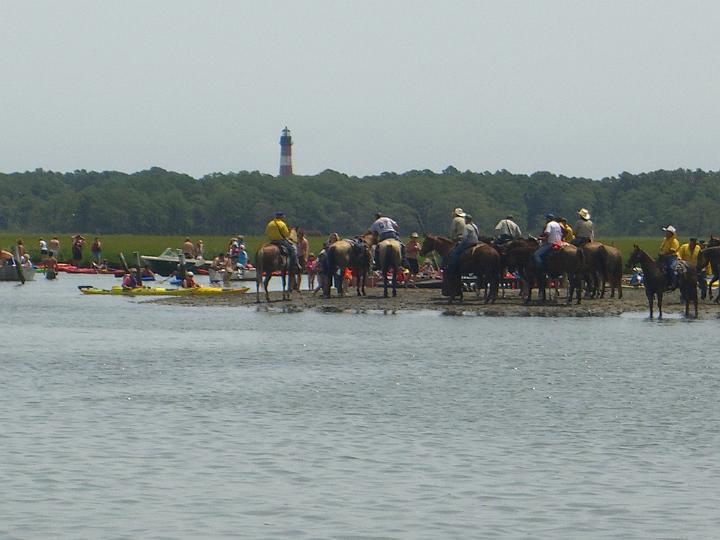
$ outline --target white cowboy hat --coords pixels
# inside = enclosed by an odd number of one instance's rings
[[[590,218],[590,214],[588,210],[584,208],[581,208],[577,213],[581,218],[585,220],[589,220]]]
[[[454,215],[460,217],[464,217],[465,215],[464,210],[463,212],[462,208],[455,208],[453,212]]]
[[[671,225],[666,226],[668,227],[663,227],[662,230],[667,232],[676,233],[676,229]]]
[[[419,234],[417,232],[413,232],[411,235],[411,238],[419,238]]]

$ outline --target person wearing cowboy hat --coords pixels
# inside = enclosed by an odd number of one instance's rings
[[[500,220],[496,225],[494,229],[496,238],[496,244],[501,244],[508,241],[521,238],[522,234],[520,227],[514,222],[514,217],[508,214],[505,218]]]
[[[284,220],[284,212],[279,211],[275,213],[274,218],[267,223],[265,233],[271,243],[283,247],[287,250],[288,258],[288,268],[295,272],[300,271],[298,264],[297,251],[290,232]]]
[[[450,234],[450,239],[456,242],[461,241],[465,232],[465,214],[462,208],[457,207],[453,211],[453,217],[451,225]]]
[[[582,208],[576,212],[580,218],[576,223],[574,230],[575,238],[571,243],[574,245],[579,247],[594,240],[594,227],[593,223],[590,219],[590,214],[588,210],[584,208]]]
[[[677,286],[677,278],[675,271],[680,245],[676,233],[676,229],[671,225],[661,228],[665,232],[665,236],[661,244],[659,254],[668,278],[668,290],[674,290]]]
[[[408,263],[408,270],[410,271],[411,279],[414,279],[417,275],[419,271],[419,263],[418,258],[421,247],[419,239],[419,235],[417,232],[413,232],[406,247],[406,256]]]

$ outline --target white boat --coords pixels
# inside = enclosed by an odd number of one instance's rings
[[[241,269],[231,272],[229,279],[229,281],[256,281],[256,271],[253,267],[249,269]],[[209,267],[208,271],[210,283],[223,283],[225,276],[225,271],[218,271]]]
[[[0,267],[0,281],[22,281],[18,275],[18,269],[13,265],[4,265]],[[25,281],[31,281],[35,279],[36,269],[31,266],[21,266],[20,268]]]
[[[141,258],[153,273],[163,276],[168,276],[177,269],[178,264],[180,264],[181,259],[184,260],[186,269],[193,271],[196,269],[207,269],[210,263],[204,259],[200,258],[195,259],[193,258],[188,259],[183,257],[180,249],[167,248],[158,256],[141,255]]]

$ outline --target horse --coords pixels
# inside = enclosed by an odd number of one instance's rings
[[[289,259],[289,255],[281,253],[280,246],[273,244],[264,244],[256,251],[256,303],[260,303],[260,294],[259,292],[261,280],[266,296],[266,300],[269,304],[270,300],[268,289],[268,284],[272,276],[273,272],[280,271],[282,282],[282,300],[289,300],[295,279],[296,269],[289,269],[288,265]]]
[[[708,285],[708,299],[712,301],[712,284],[720,279],[720,245],[709,247],[701,250],[697,260],[696,271],[699,276],[700,276],[709,263],[712,272],[712,276]],[[720,303],[720,293],[716,296],[715,303]]]
[[[708,299],[712,300],[712,284],[720,280],[720,264],[712,265],[713,259],[716,259],[713,252],[709,252],[707,260],[711,265],[711,269],[713,274],[708,285]],[[720,247],[720,237],[717,237],[711,234],[709,240],[705,249]],[[720,301],[716,297],[716,303]]]
[[[603,250],[604,246],[601,242],[590,241],[579,247],[583,252],[585,267],[584,276],[586,283],[586,298],[590,297],[594,298],[601,295],[601,287],[604,287],[605,276],[604,267],[604,262],[605,254]]]
[[[400,241],[393,239],[387,239],[379,242],[376,247],[378,251],[377,256],[377,261],[383,277],[384,293],[384,297],[388,298],[388,272],[392,271],[392,279],[391,284],[393,297],[397,296],[397,274],[401,269],[402,255]]]
[[[640,265],[643,271],[643,282],[648,300],[651,320],[653,316],[653,308],[654,298],[657,298],[658,308],[658,319],[662,319],[662,299],[668,285],[668,277],[663,268],[638,246],[634,244],[634,249],[628,260],[628,266]],[[695,319],[698,315],[697,282],[697,275],[695,269],[688,265],[685,261],[679,260],[676,267],[679,272],[679,288],[685,301],[685,316],[689,317],[689,305],[692,300],[694,304]]]
[[[528,304],[531,300],[533,282],[537,281],[538,287],[538,293],[542,302],[546,302],[546,288],[547,276],[560,277],[567,273],[568,279],[568,288],[567,303],[571,303],[575,293],[577,304],[581,303],[582,276],[585,269],[583,251],[570,244],[563,245],[559,250],[552,250],[546,254],[544,261],[544,272],[539,272],[534,259],[534,254],[537,248],[537,244],[522,240],[516,240],[509,243],[505,250],[505,262],[508,267],[515,268],[527,284],[527,294],[524,303]]]
[[[463,294],[461,278],[462,274],[476,274],[476,297],[479,297],[480,288],[484,289],[484,301],[494,303],[496,299],[500,280],[501,258],[497,250],[487,243],[479,242],[465,250],[460,257],[460,266],[454,283],[446,283],[448,286],[447,291],[451,304],[457,295],[462,302]],[[440,236],[429,234],[424,234],[424,240],[419,254],[424,256],[434,250],[444,258],[446,258],[455,244],[451,239]]]
[[[371,262],[371,248],[372,236],[367,232],[365,235],[357,237],[353,240],[343,239],[333,243],[327,250],[327,271],[329,278],[326,287],[325,296],[330,297],[331,278],[340,268],[340,276],[344,275],[346,269],[350,267],[356,280],[356,290],[358,296],[366,296],[365,287]],[[340,296],[345,296],[344,280],[340,279],[337,286]]]
[[[605,291],[605,281],[609,283],[611,291],[610,297],[614,298],[616,288],[618,293],[618,298],[621,299],[623,294],[622,287],[622,277],[623,267],[622,254],[619,249],[612,246],[603,245],[601,258],[602,266],[602,288],[600,297],[604,299]]]

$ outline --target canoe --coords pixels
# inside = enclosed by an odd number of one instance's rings
[[[249,290],[248,286],[236,289],[227,289],[208,287],[201,287],[185,289],[179,288],[145,287],[130,289],[125,289],[120,286],[114,286],[110,289],[102,289],[90,286],[78,286],[79,290],[84,294],[89,295],[112,295],[135,296],[199,296],[244,294]]]

